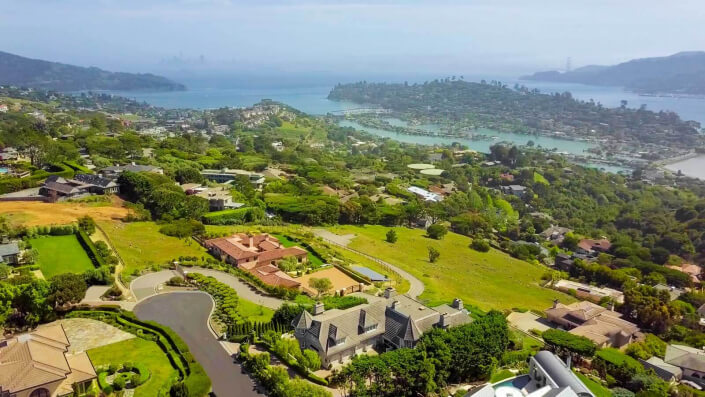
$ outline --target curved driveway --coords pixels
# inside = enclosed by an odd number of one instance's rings
[[[212,276],[217,280],[233,288],[241,298],[263,306],[275,310],[281,306],[284,301],[280,299],[262,294],[252,287],[231,274],[216,270],[197,267],[184,268],[184,270],[191,273],[200,273],[207,276]],[[130,288],[138,301],[159,293],[158,288],[165,283],[172,277],[179,276],[179,273],[173,270],[165,270],[160,272],[150,273],[137,278],[130,283]]]
[[[240,365],[235,363],[228,353],[213,336],[208,325],[208,320],[213,307],[213,300],[209,295],[203,292],[171,292],[166,294],[154,296],[138,303],[134,310],[135,315],[141,320],[153,321],[169,327],[177,333],[188,346],[195,359],[202,365],[211,380],[214,394],[221,397],[228,396],[248,397],[262,395],[256,391],[256,386],[250,377],[242,373]]]
[[[410,289],[406,294],[413,298],[416,298],[424,292],[425,287],[422,281],[418,279],[406,271],[390,263],[365,253],[349,247],[347,245],[354,236],[355,235],[349,235],[341,236],[324,229],[315,229],[314,233],[323,240],[336,246],[355,253],[388,267],[392,270],[397,273],[403,278],[409,281],[410,285]]]

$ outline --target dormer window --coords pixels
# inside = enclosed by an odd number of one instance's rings
[[[377,324],[374,324],[367,326],[363,328],[363,333],[366,333],[371,332],[377,329]]]

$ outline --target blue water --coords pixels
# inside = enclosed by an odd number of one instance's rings
[[[182,82],[188,87],[188,91],[162,92],[113,92],[120,95],[168,108],[185,108],[206,109],[224,107],[242,107],[249,106],[263,99],[277,100],[307,113],[318,115],[361,107],[358,104],[326,100],[327,95],[337,82],[353,82],[361,80],[399,82],[406,80],[410,82],[421,82],[429,80],[428,76],[403,76],[399,77],[379,76],[336,76],[311,74],[304,76],[293,76],[282,74],[275,76],[259,76],[255,77],[222,75],[194,76],[185,77],[171,76],[175,81]],[[619,107],[622,100],[627,100],[627,107],[639,108],[643,103],[649,110],[657,111],[662,110],[676,111],[683,119],[698,121],[705,125],[705,98],[647,97],[628,92],[618,87],[600,87],[577,84],[535,82],[496,78],[511,87],[516,83],[532,88],[536,88],[545,93],[570,91],[576,99],[587,100],[593,99],[607,107]],[[467,81],[492,80],[491,76],[475,76],[466,78]]]
[[[476,129],[473,133],[497,138],[488,140],[475,140],[457,137],[443,137],[423,135],[409,135],[387,130],[363,126],[357,122],[350,120],[340,120],[339,125],[345,127],[350,127],[379,136],[393,139],[402,142],[429,145],[444,144],[448,145],[457,142],[465,145],[471,149],[484,153],[490,153],[490,146],[503,141],[508,141],[518,145],[526,145],[530,140],[535,142],[535,147],[584,156],[584,150],[596,146],[588,142],[567,140],[543,136],[527,135],[504,132],[482,128]],[[592,163],[580,163],[586,166],[614,173],[631,171],[630,169],[623,167]],[[420,125],[415,127],[433,132],[438,131],[439,127],[434,125]],[[402,120],[386,119],[390,124],[402,126],[407,125]]]
[[[312,86],[310,87],[280,88],[226,88],[200,87],[190,88],[186,91],[160,92],[129,92],[113,91],[115,94],[134,99],[165,108],[181,108],[210,109],[224,107],[245,107],[250,106],[264,99],[269,99],[281,102],[307,113],[315,115],[323,115],[329,113],[358,108],[362,107],[356,103],[331,101],[326,98],[332,87],[328,86]]]
[[[5,174],[9,172],[9,169],[5,167],[0,167],[0,174]]]

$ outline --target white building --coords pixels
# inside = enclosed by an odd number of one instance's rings
[[[414,186],[409,187],[406,191],[413,193],[419,197],[426,201],[435,202],[439,202],[443,200],[443,197],[440,195],[421,188]]]

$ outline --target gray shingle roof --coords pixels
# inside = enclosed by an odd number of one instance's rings
[[[19,247],[17,243],[18,242],[9,242],[11,243],[4,244],[0,244],[0,257],[12,255],[16,255],[20,253]]]
[[[705,351],[691,347],[682,345],[668,345],[666,351],[664,361],[669,364],[684,368],[701,372],[705,372]]]

